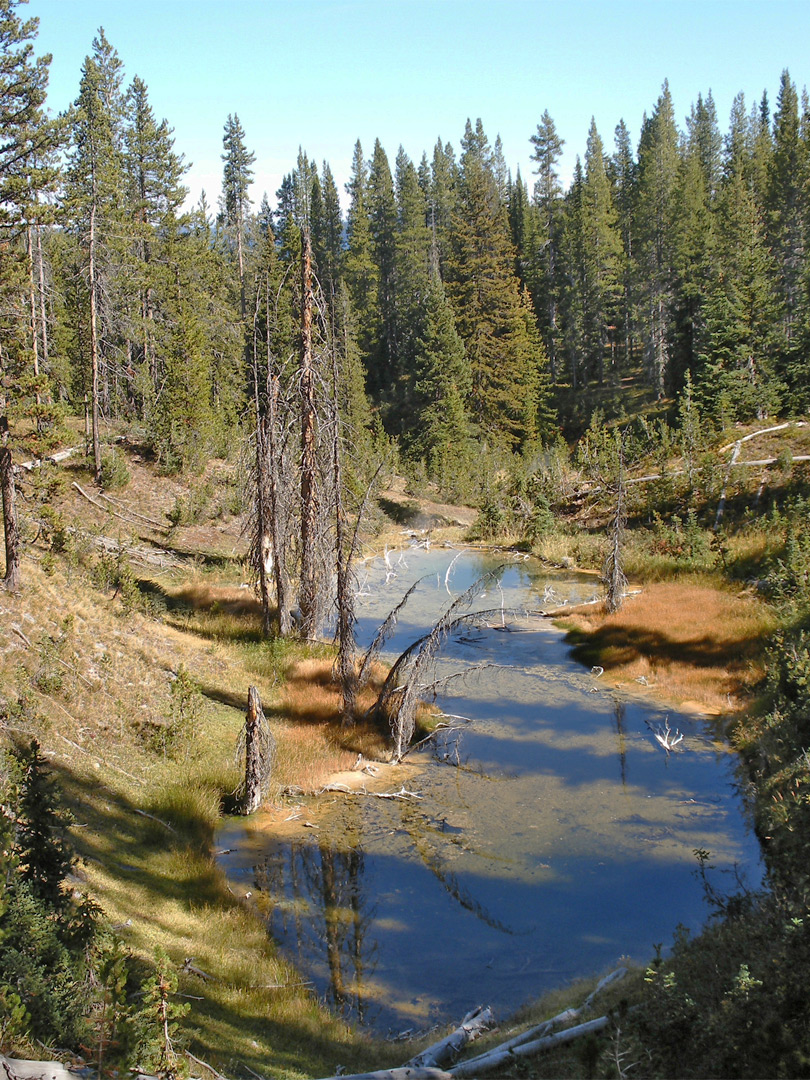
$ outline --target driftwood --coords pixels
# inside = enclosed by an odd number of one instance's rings
[[[520,1057],[528,1057],[566,1044],[586,1035],[603,1030],[608,1024],[609,1020],[606,1015],[581,1024],[529,1042],[524,1042],[507,1049],[497,1047],[488,1053],[461,1063],[451,1069],[448,1074],[453,1078],[476,1078],[491,1072]]]
[[[0,1054],[0,1077],[4,1080],[73,1080],[88,1073],[87,1069],[71,1070],[61,1062],[49,1061],[33,1061],[9,1058]]]
[[[409,1067],[440,1067],[454,1060],[465,1046],[493,1024],[493,1014],[489,1007],[479,1006],[466,1015],[459,1026],[449,1035],[424,1050],[405,1064]]]
[[[408,1066],[404,1066],[391,1069],[376,1071],[369,1073],[346,1075],[338,1074],[324,1080],[452,1080],[452,1074],[437,1068],[415,1068]]]
[[[478,1056],[459,1063],[450,1070],[452,1077],[476,1077],[493,1071],[515,1057],[530,1056],[566,1043],[593,1032],[601,1030],[608,1024],[608,1018],[604,1016],[577,1025],[552,1034],[554,1028],[577,1020],[592,1007],[593,1001],[603,990],[624,978],[627,968],[619,968],[603,978],[580,1007],[568,1009]]]

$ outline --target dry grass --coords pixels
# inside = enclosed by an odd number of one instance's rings
[[[287,671],[276,702],[274,713],[284,721],[276,730],[280,754],[279,783],[293,784],[307,791],[319,790],[325,784],[331,774],[351,769],[360,753],[369,760],[383,760],[390,756],[384,733],[364,717],[376,699],[383,674],[381,669],[376,670],[359,695],[354,714],[354,724],[348,727],[342,726],[340,721],[341,699],[338,685],[333,680],[331,658],[309,657],[294,662]]]
[[[694,583],[661,582],[647,585],[640,594],[628,597],[620,611],[608,616],[603,607],[579,609],[566,616],[564,623],[577,643],[577,650],[584,661],[601,665],[617,682],[645,681],[676,703],[697,705],[702,711],[720,713],[738,708],[762,676],[762,655],[764,640],[775,628],[775,620],[766,607],[754,597]]]

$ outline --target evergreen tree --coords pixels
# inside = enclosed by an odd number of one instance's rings
[[[592,118],[586,149],[584,182],[582,189],[582,231],[584,302],[585,310],[583,348],[587,370],[598,378],[600,385],[604,382],[604,365],[606,354],[612,353],[619,298],[621,294],[621,264],[622,248],[618,228],[618,218],[606,169],[603,145]]]
[[[432,243],[431,233],[426,223],[427,203],[414,165],[400,147],[396,161],[396,179],[397,219],[395,239],[395,273],[397,285],[396,330],[398,345],[398,366],[391,428],[397,434],[413,423],[411,394],[413,388],[414,364],[418,338],[424,328],[426,299],[429,284]]]
[[[70,816],[60,805],[55,782],[48,768],[37,741],[33,739],[29,748],[18,755],[20,771],[20,791],[16,816],[15,850],[18,863],[18,876],[28,887],[32,896],[54,911],[62,911],[69,901],[63,887],[65,878],[74,862],[74,856],[66,835],[66,828],[71,822]]]
[[[623,357],[625,365],[629,364],[634,352],[636,336],[635,259],[636,219],[637,199],[637,169],[631,144],[630,136],[624,121],[620,121],[615,130],[615,151],[609,168],[614,192],[614,202],[617,212],[617,226],[621,239],[623,252],[622,263],[622,298],[620,327],[623,344]]]
[[[706,134],[696,121],[690,127],[675,193],[677,207],[676,216],[673,316],[671,338],[670,380],[673,386],[680,386],[686,370],[695,371],[698,356],[702,348],[705,334],[705,304],[715,263],[715,209],[718,196],[714,180],[704,161]]]
[[[236,255],[240,292],[240,310],[243,321],[246,314],[245,281],[245,245],[247,225],[250,209],[249,189],[253,178],[252,166],[255,161],[255,155],[247,150],[244,131],[237,115],[229,114],[225,125],[223,139],[223,172],[221,210],[228,237]]]
[[[800,132],[799,100],[795,87],[786,69],[782,74],[776,110],[773,119],[773,151],[768,172],[766,219],[769,244],[774,260],[776,288],[780,309],[780,340],[778,345],[782,370],[792,371],[797,367],[802,341],[801,329],[807,318],[803,277],[806,252],[804,226],[807,212],[808,154]]]
[[[362,361],[366,369],[368,391],[373,400],[378,401],[383,388],[376,365],[372,366],[377,357],[380,334],[379,298],[378,294],[379,272],[374,256],[372,235],[367,206],[367,190],[368,174],[360,142],[355,145],[351,177],[346,189],[350,197],[347,224],[347,236],[348,246],[344,263],[344,272],[351,302],[357,318],[356,336]]]
[[[167,289],[171,287],[162,250],[166,237],[175,231],[177,214],[187,194],[182,182],[186,169],[182,156],[175,153],[172,132],[166,121],[157,122],[150,104],[146,84],[135,77],[125,99],[126,117],[124,136],[124,166],[129,189],[128,202],[132,212],[130,225],[132,237],[127,270],[131,286],[123,298],[127,305],[128,369],[138,384],[131,391],[133,398],[147,397],[152,404],[159,395],[165,370],[162,357],[157,347],[156,324],[160,322]]]
[[[676,190],[680,162],[679,141],[668,84],[665,82],[652,116],[643,123],[638,154],[638,296],[640,304],[640,326],[648,375],[652,387],[659,397],[663,395],[670,379],[672,305],[675,294],[675,246],[677,209]]]
[[[409,452],[425,461],[429,478],[450,489],[457,482],[464,459],[469,427],[464,404],[471,390],[471,377],[464,344],[456,329],[454,317],[437,269],[431,275],[426,299],[424,331],[416,342],[414,377],[414,411],[417,421],[404,435]]]
[[[93,44],[93,54],[85,59],[78,98],[73,113],[73,146],[68,165],[64,212],[80,247],[82,275],[86,291],[82,333],[89,345],[90,367],[85,386],[89,385],[91,400],[93,457],[96,480],[101,476],[100,419],[101,410],[109,411],[112,403],[112,381],[116,371],[118,336],[115,278],[121,263],[121,240],[126,234],[122,120],[123,114],[122,63],[101,29]]]
[[[479,119],[474,130],[467,121],[459,170],[459,209],[454,222],[451,260],[448,269],[448,290],[469,361],[472,381],[470,412],[480,431],[512,450],[528,443],[536,436],[537,381],[540,359],[533,350],[521,305],[519,282],[514,272],[515,254],[510,239],[506,208],[499,200],[489,144]]]
[[[376,139],[368,173],[367,206],[373,256],[377,271],[377,300],[380,316],[380,334],[375,353],[370,356],[368,362],[372,384],[379,388],[379,396],[389,407],[400,371],[400,364],[397,315],[398,305],[396,267],[396,237],[397,211],[393,180],[387,156],[379,141]]]
[[[537,128],[537,132],[529,138],[534,148],[532,158],[537,164],[534,200],[538,210],[537,245],[528,275],[528,281],[538,318],[539,325],[551,367],[552,378],[556,382],[558,375],[558,353],[560,340],[559,313],[560,291],[559,265],[560,233],[563,207],[562,193],[557,166],[565,143],[557,133],[554,121],[546,109]]]
[[[0,355],[0,490],[2,501],[5,560],[5,587],[14,592],[20,586],[20,536],[17,519],[15,482],[9,436],[16,412],[36,416],[38,429],[43,418],[41,403],[47,391],[38,362],[36,300],[34,277],[34,238],[39,246],[41,216],[37,207],[40,193],[51,178],[51,170],[42,169],[56,145],[58,131],[46,119],[44,111],[50,56],[35,58],[33,43],[38,27],[38,19],[20,20],[14,0],[0,0],[0,110],[3,138],[0,147],[0,233],[3,249],[0,261],[0,331],[4,343]],[[25,263],[30,281],[28,314],[26,319]],[[28,234],[26,261],[18,244],[21,236]],[[40,321],[43,334],[46,326],[44,317]],[[44,305],[44,289],[39,294]]]
[[[313,187],[311,215],[313,254],[317,274],[326,299],[331,302],[339,294],[344,254],[343,241],[343,225],[337,188],[329,164],[324,161],[320,181],[316,184],[317,177],[313,177]]]
[[[439,138],[434,147],[432,158],[428,199],[428,225],[431,231],[433,246],[440,271],[444,276],[450,251],[450,235],[457,207],[458,195],[458,170],[453,147],[451,143],[443,144]]]

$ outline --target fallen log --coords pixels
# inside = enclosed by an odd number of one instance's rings
[[[406,1066],[368,1073],[347,1075],[337,1074],[323,1080],[452,1080],[452,1074],[437,1068],[414,1068]]]
[[[466,1015],[459,1026],[449,1035],[430,1046],[407,1062],[405,1067],[440,1067],[458,1057],[462,1049],[491,1026],[494,1019],[490,1007],[478,1006]]]
[[[9,1058],[0,1054],[0,1064],[3,1080],[75,1080],[79,1077],[89,1075],[90,1070],[83,1068],[72,1070],[60,1062],[52,1061],[33,1061]]]
[[[608,1024],[609,1020],[606,1015],[581,1024],[535,1040],[514,1045],[506,1050],[498,1047],[487,1053],[460,1063],[449,1070],[450,1078],[476,1078],[494,1071],[516,1058],[531,1056],[566,1044],[586,1035],[603,1030]]]
[[[598,1018],[599,1027],[592,1027],[594,1020],[551,1034],[554,1028],[577,1020],[590,1009],[595,999],[603,990],[624,978],[628,968],[622,967],[603,977],[582,1005],[577,1008],[570,1008],[498,1045],[485,1053],[461,1063],[450,1071],[452,1075],[464,1077],[477,1076],[479,1072],[488,1072],[509,1060],[511,1055],[527,1056],[573,1040],[594,1030],[600,1030],[607,1021],[605,1017]]]

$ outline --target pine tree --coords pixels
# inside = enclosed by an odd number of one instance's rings
[[[360,141],[355,144],[351,177],[346,189],[350,197],[347,224],[347,236],[348,246],[344,263],[344,273],[352,305],[357,317],[357,340],[362,360],[367,372],[367,387],[371,398],[378,401],[383,388],[377,368],[371,366],[378,353],[378,344],[380,337],[380,319],[378,290],[379,272],[373,253],[373,242],[367,207],[367,189],[368,175]]]
[[[333,175],[328,163],[324,161],[320,180],[316,186],[314,176],[311,215],[311,225],[314,261],[317,275],[327,301],[333,303],[340,290],[344,255],[343,238],[343,225],[338,194]]]
[[[719,187],[704,161],[706,134],[696,120],[690,127],[675,193],[676,204],[675,269],[670,371],[671,384],[679,387],[687,370],[695,371],[698,356],[703,346],[706,324],[705,305],[715,264],[715,221]]]
[[[494,437],[496,443],[514,449],[529,442],[537,435],[535,426],[538,361],[527,332],[520,300],[520,285],[514,271],[515,253],[510,239],[506,208],[499,200],[489,144],[479,119],[474,130],[467,121],[459,172],[459,207],[454,223],[447,285],[458,328],[466,347],[472,381],[469,405],[472,417],[482,434]]]
[[[68,903],[68,896],[63,887],[65,879],[74,861],[74,856],[66,835],[66,828],[71,822],[71,817],[60,804],[55,783],[37,741],[33,739],[28,749],[19,753],[18,758],[20,769],[20,792],[17,809],[15,845],[19,878],[27,884],[32,896],[46,904],[51,910],[62,911]]]
[[[559,267],[560,231],[563,205],[561,187],[557,167],[565,143],[557,133],[554,121],[546,109],[537,128],[537,132],[529,138],[534,148],[532,159],[537,163],[534,201],[538,211],[538,226],[537,247],[527,276],[541,332],[551,367],[552,380],[556,381],[558,376],[558,354],[560,342],[560,328],[558,324],[560,295]]]
[[[623,358],[625,366],[629,365],[634,352],[636,336],[636,307],[634,262],[635,253],[637,193],[637,168],[632,149],[630,136],[624,121],[620,121],[615,130],[615,150],[611,163],[610,172],[614,193],[614,201],[617,211],[617,225],[622,243],[622,285],[621,332],[623,340]]]
[[[64,209],[81,251],[83,277],[86,290],[86,325],[83,329],[89,344],[90,362],[89,380],[92,416],[92,435],[94,470],[98,481],[101,474],[100,419],[102,406],[109,411],[111,404],[111,374],[117,337],[114,277],[120,264],[120,239],[125,235],[124,212],[126,207],[122,157],[123,71],[120,59],[101,29],[93,44],[93,54],[85,59],[73,123],[73,147],[69,161]]]
[[[3,303],[0,318],[3,346],[0,358],[0,491],[2,499],[5,558],[5,586],[15,592],[20,586],[20,542],[16,506],[16,491],[10,445],[10,405],[25,408],[25,398],[32,398],[38,408],[43,388],[37,361],[37,324],[33,275],[32,229],[39,241],[39,216],[35,208],[39,193],[51,177],[41,167],[55,147],[59,132],[46,121],[44,110],[50,56],[35,58],[33,43],[39,23],[36,19],[23,21],[17,16],[15,0],[0,0],[0,108],[3,136],[0,152],[0,226],[3,236],[3,251],[0,263],[0,297]],[[29,318],[25,315],[24,264],[18,244],[20,236],[27,232],[29,239],[27,252],[31,280]],[[13,390],[10,403],[6,392],[10,386]]]
[[[249,190],[253,177],[252,167],[256,156],[246,148],[244,130],[236,114],[229,114],[224,128],[223,147],[222,215],[230,242],[236,254],[240,292],[240,313],[244,321],[246,313],[245,282],[245,239],[250,207]]]
[[[583,348],[587,369],[598,378],[600,385],[604,383],[604,364],[606,355],[613,345],[619,298],[621,294],[621,241],[618,231],[618,219],[605,166],[603,144],[592,118],[587,145],[582,200],[584,306],[585,310]]]
[[[659,397],[663,395],[670,379],[671,341],[671,323],[675,284],[676,189],[680,161],[678,132],[675,123],[669,86],[665,83],[652,115],[643,125],[638,152],[638,242],[637,246],[638,296],[640,303],[640,326],[648,375],[651,385]]]
[[[449,490],[456,483],[465,458],[469,427],[464,405],[471,391],[471,377],[464,344],[456,329],[454,317],[437,269],[431,275],[425,306],[425,323],[423,332],[416,343],[414,374],[414,413],[416,421],[404,435],[410,453],[425,460],[429,477]]]
[[[443,145],[439,138],[433,150],[428,198],[428,216],[427,223],[430,228],[435,257],[442,275],[446,273],[446,265],[450,252],[450,235],[458,201],[458,171],[453,148],[449,142]]]
[[[799,101],[795,86],[786,69],[782,74],[776,110],[773,119],[773,151],[768,172],[766,216],[769,244],[774,260],[777,294],[780,306],[781,340],[778,345],[783,370],[795,368],[802,343],[801,329],[806,321],[807,304],[802,282],[806,255],[804,226],[807,213],[808,154],[800,133]]]
[[[369,358],[368,364],[371,383],[378,388],[379,400],[390,404],[400,370],[397,311],[398,305],[396,266],[396,236],[397,212],[393,181],[387,156],[379,141],[376,140],[369,168],[366,201],[374,262],[377,270],[377,300],[380,316],[380,332],[376,349]]]
[[[163,359],[159,352],[156,337],[156,324],[160,322],[167,291],[172,285],[166,274],[166,263],[162,249],[168,236],[176,232],[176,218],[187,193],[182,180],[187,168],[181,155],[176,154],[171,130],[166,121],[157,122],[150,104],[146,84],[136,76],[125,98],[124,167],[128,184],[128,203],[132,213],[130,225],[132,237],[126,265],[131,285],[124,298],[129,306],[127,336],[128,369],[138,385],[130,390],[133,397],[147,394],[151,405],[159,395],[165,373]]]
[[[426,223],[427,205],[414,165],[400,147],[396,161],[397,224],[395,238],[396,316],[396,336],[398,344],[397,380],[392,397],[392,407],[389,421],[392,432],[398,434],[413,426],[412,401],[414,366],[418,337],[423,331],[425,319],[425,302],[429,287],[432,240],[431,232]]]

